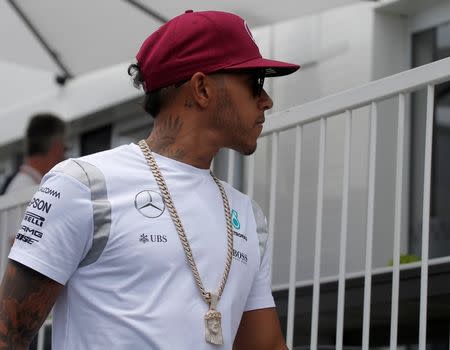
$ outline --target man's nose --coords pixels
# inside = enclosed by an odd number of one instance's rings
[[[268,110],[272,108],[273,106],[273,101],[271,98],[264,89],[262,89],[259,101],[260,107],[261,108],[264,110]]]

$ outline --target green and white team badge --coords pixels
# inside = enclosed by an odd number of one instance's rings
[[[232,209],[231,213],[232,219],[232,224],[235,229],[240,229],[241,226],[238,217],[238,212],[236,210]]]

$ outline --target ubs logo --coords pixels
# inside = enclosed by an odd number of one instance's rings
[[[141,234],[139,238],[139,241],[144,244],[149,242],[156,243],[167,243],[168,240],[166,235],[154,234]]]
[[[135,197],[134,204],[135,202],[135,208],[144,216],[150,218],[156,218],[162,215],[165,209],[165,204],[161,195],[157,192],[149,190],[145,190],[138,193]]]

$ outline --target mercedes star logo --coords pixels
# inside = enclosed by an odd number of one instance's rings
[[[161,195],[157,192],[149,190],[145,190],[138,193],[135,198],[135,207],[143,216],[151,218],[156,218],[162,215],[165,209],[165,204]]]

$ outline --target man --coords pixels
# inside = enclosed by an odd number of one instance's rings
[[[51,114],[39,114],[32,117],[27,127],[25,138],[25,159],[17,173],[13,174],[5,183],[0,193],[8,193],[39,185],[44,174],[64,159],[64,154],[65,148],[64,144],[65,124],[61,119]]]
[[[167,23],[145,40],[137,56],[137,64],[130,67],[135,83],[143,86],[146,93],[145,108],[155,117],[154,128],[147,140],[59,164],[45,176],[42,187],[50,190],[37,192],[34,200],[42,204],[28,210],[24,220],[27,232],[20,232],[24,239],[17,239],[11,251],[9,264],[0,292],[0,348],[25,348],[56,301],[53,316],[53,347],[58,350],[89,349],[193,349],[286,350],[270,288],[270,253],[264,216],[258,206],[247,197],[209,173],[211,161],[220,148],[231,148],[245,154],[253,153],[264,122],[264,112],[272,107],[272,101],[263,88],[264,77],[289,74],[297,70],[297,65],[263,59],[243,19],[230,13],[188,11]]]

